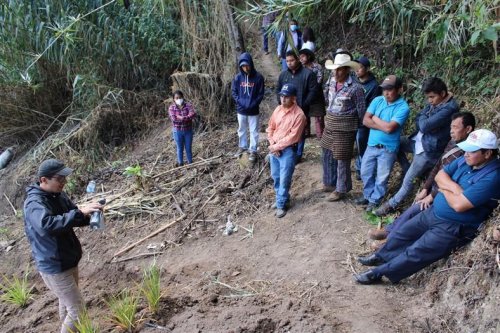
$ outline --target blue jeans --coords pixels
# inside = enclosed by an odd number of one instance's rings
[[[357,173],[360,174],[362,161],[363,156],[367,148],[367,144],[369,136],[369,131],[370,129],[364,126],[359,128],[358,129],[356,137],[356,145],[358,152],[358,156],[356,157],[355,164],[355,168]]]
[[[183,164],[183,153],[185,148],[186,154],[187,162],[192,164],[192,150],[193,130],[187,130],[183,131],[174,129],[173,132],[173,136],[176,143],[177,161],[179,164]]]
[[[305,141],[306,139],[305,134],[305,130],[302,135],[302,137],[300,141],[298,142],[297,147],[297,152],[296,154],[298,158],[300,158],[302,157],[305,145]]]
[[[284,209],[286,203],[290,200],[289,191],[291,186],[293,173],[295,166],[296,150],[292,147],[287,147],[281,151],[281,155],[278,157],[274,155],[270,154],[270,159],[271,175],[273,179],[276,198],[276,207],[279,209]]]
[[[270,26],[264,26],[261,28],[261,32],[263,37],[263,51],[265,52],[269,52],[268,43],[269,36],[270,36],[274,35],[269,30]]]
[[[248,116],[237,114],[238,122],[239,128],[238,126],[239,148],[247,149],[251,152],[256,152],[258,143],[259,134],[258,129],[259,119],[259,115],[252,116]],[[248,146],[247,131],[249,131],[250,137],[250,147]]]
[[[387,185],[390,174],[396,158],[396,153],[390,151],[385,148],[377,148],[369,145],[366,150],[363,157],[361,167],[361,176],[363,183],[363,195],[366,200],[373,204],[379,204],[383,198],[387,190]]]
[[[431,154],[424,152],[417,155],[413,155],[413,159],[410,165],[405,153],[414,153],[414,149],[415,142],[406,137],[402,137],[401,142],[400,149],[398,153],[398,159],[405,175],[403,181],[399,190],[393,197],[389,199],[389,205],[394,208],[395,208],[406,199],[406,198],[412,191],[414,187],[414,182],[417,177],[421,177],[426,173],[431,170],[436,163],[439,157],[435,153]]]
[[[375,255],[384,260],[385,264],[374,268],[373,273],[377,276],[385,275],[392,282],[397,282],[411,275],[438,260],[450,254],[453,249],[464,245],[474,238],[477,232],[477,228],[452,221],[448,221],[437,218],[434,214],[434,208],[432,207],[416,215],[401,226],[399,229],[392,232],[386,243]]]

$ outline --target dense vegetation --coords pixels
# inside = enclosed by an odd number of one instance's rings
[[[319,53],[324,55],[339,47],[346,47],[357,55],[363,53],[376,60],[375,71],[380,78],[389,73],[395,73],[404,77],[407,84],[406,98],[417,103],[416,110],[422,101],[418,88],[423,78],[433,75],[442,77],[448,82],[453,92],[459,96],[466,108],[474,112],[482,119],[485,126],[492,127],[498,126],[494,120],[499,106],[497,98],[500,85],[498,70],[499,56],[497,52],[498,31],[500,27],[498,20],[498,0],[424,1],[399,0],[391,1],[365,0],[336,1],[332,0],[265,0],[259,2],[247,1],[245,9],[240,11],[240,18],[259,20],[264,14],[275,11],[279,13],[275,29],[282,29],[285,24],[286,13],[298,18],[301,24],[312,27],[317,33]],[[349,34],[349,28],[354,28],[354,33]]]
[[[169,75],[179,64],[181,53],[180,42],[181,38],[176,7],[171,6],[172,1],[156,0],[133,1],[127,10],[120,1],[110,0],[78,1],[74,0],[14,1],[10,0],[0,3],[0,113],[2,121],[0,127],[0,145],[37,141],[62,126],[68,116],[84,119],[105,97],[113,103],[122,98],[123,91],[140,91],[146,89],[164,89]]]

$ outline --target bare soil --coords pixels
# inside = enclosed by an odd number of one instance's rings
[[[270,208],[274,195],[268,169],[265,162],[265,143],[261,143],[260,160],[251,166],[244,155],[239,161],[231,156],[237,150],[236,122],[212,132],[198,133],[195,137],[195,162],[224,153],[219,162],[172,172],[168,179],[159,177],[148,186],[148,190],[135,190],[135,194],[172,193],[172,198],[164,198],[162,202],[151,202],[150,211],[131,212],[121,217],[110,211],[105,232],[93,232],[86,228],[77,231],[84,249],[84,256],[80,264],[81,288],[91,315],[105,333],[116,330],[109,320],[110,313],[105,301],[127,288],[136,291],[144,269],[155,259],[162,268],[162,286],[164,292],[159,313],[154,316],[147,312],[145,303],[141,300],[138,318],[142,317],[136,332],[246,332],[411,332],[428,331],[424,324],[425,311],[419,313],[415,300],[423,288],[413,284],[361,286],[352,281],[352,272],[364,270],[355,261],[356,256],[369,252],[365,234],[370,227],[363,218],[363,210],[351,202],[360,192],[359,181],[349,200],[335,203],[326,201],[326,195],[321,192],[321,171],[319,145],[315,138],[307,139],[305,161],[297,166],[293,179],[291,208],[285,218],[277,219]],[[57,300],[47,289],[34,268],[20,218],[9,217],[3,219],[0,226],[10,233],[2,238],[17,241],[10,246],[4,244],[0,257],[2,274],[20,276],[31,263],[29,280],[35,287],[33,299],[26,308],[22,309],[0,302],[0,324],[2,332],[57,332],[60,324],[57,315]],[[113,188],[117,194],[134,187],[134,181],[122,175],[123,167],[138,162],[149,175],[157,175],[173,168],[174,144],[170,139],[168,126],[163,124],[146,139],[129,146],[95,176],[105,192]],[[279,71],[273,55],[257,54],[256,68],[265,74],[268,88],[262,108],[263,128],[276,103],[275,94],[271,91]],[[131,260],[118,262],[112,259],[116,252],[181,215],[173,202],[188,216],[184,220],[156,236],[147,240],[118,258]],[[227,237],[221,233],[228,217],[240,227],[237,232]],[[182,186],[164,192],[166,183],[178,180]],[[154,258],[150,252],[163,252]]]

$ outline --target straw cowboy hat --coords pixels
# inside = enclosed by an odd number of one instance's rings
[[[353,61],[350,55],[345,53],[339,53],[334,56],[335,57],[334,61],[328,60],[325,63],[325,67],[330,70],[334,70],[340,67],[349,67],[355,70],[359,69],[360,64],[355,61]]]

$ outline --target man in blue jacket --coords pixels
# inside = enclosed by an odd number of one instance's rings
[[[382,248],[372,255],[357,258],[361,264],[367,266],[379,266],[354,276],[355,281],[361,284],[372,284],[380,281],[383,276],[387,277],[391,282],[396,283],[451,253],[451,251],[470,242],[476,235],[479,227],[485,221],[498,205],[500,198],[500,161],[498,157],[498,148],[497,137],[490,130],[480,129],[471,133],[466,140],[457,144],[465,153],[464,157],[457,159],[443,168],[435,178],[439,191],[432,206],[416,215],[392,232],[387,242]]]
[[[240,72],[235,77],[232,83],[232,95],[237,107],[238,125],[239,149],[236,155],[238,157],[248,149],[249,153],[249,160],[252,162],[256,160],[259,133],[258,129],[259,119],[259,106],[263,99],[265,86],[263,76],[255,70],[253,61],[251,55],[245,52],[239,57],[239,68]],[[248,146],[247,133],[248,129],[250,133],[250,146]]]
[[[78,264],[82,256],[82,247],[72,228],[89,225],[91,213],[102,209],[102,205],[96,202],[78,208],[63,191],[66,181],[66,177],[71,174],[72,169],[65,167],[63,162],[51,158],[41,163],[38,172],[39,182],[27,188],[27,197],[24,204],[25,230],[37,268],[47,286],[59,299],[59,317],[63,321],[60,333],[76,332],[74,322],[78,321],[78,316],[84,305],[78,285]]]
[[[413,190],[415,178],[422,176],[432,169],[443,152],[450,138],[450,132],[451,118],[453,114],[459,111],[459,106],[456,100],[450,92],[448,92],[446,84],[440,79],[436,77],[431,77],[423,82],[422,90],[426,97],[428,102],[427,106],[417,115],[415,121],[416,125],[416,129],[413,134],[408,137],[402,137],[400,148],[398,155],[398,160],[404,172],[404,178],[401,187],[395,195],[377,209],[374,214],[378,216],[383,216],[395,210]],[[411,165],[406,157],[405,153],[413,153],[413,158]]]

